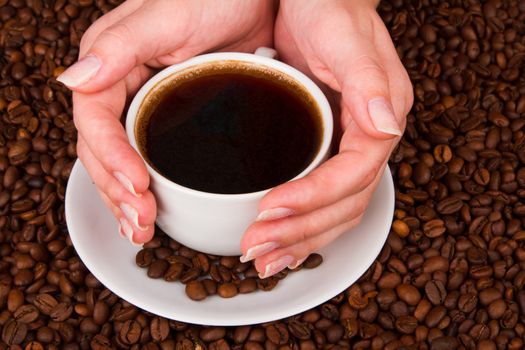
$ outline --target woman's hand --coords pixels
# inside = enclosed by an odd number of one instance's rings
[[[97,20],[82,37],[79,60],[57,79],[73,90],[74,120],[79,133],[78,140],[78,154],[98,188],[103,199],[120,223],[120,233],[134,243],[147,242],[153,235],[156,206],[154,197],[148,189],[149,177],[143,161],[130,145],[121,122],[121,117],[127,96],[132,94],[152,75],[154,69],[173,64],[208,51],[235,51],[254,52],[259,46],[272,46],[275,2],[266,0],[232,0],[226,1],[204,0],[128,0],[119,7]]]
[[[413,102],[412,88],[408,76],[399,59],[387,30],[375,10],[376,1],[311,0],[307,1],[281,0],[275,31],[275,45],[283,60],[301,70],[327,86],[326,92],[339,104],[340,115],[335,124],[340,130],[333,147],[339,142],[337,154],[304,178],[281,185],[269,192],[262,200],[258,220],[249,227],[242,240],[243,261],[256,259],[256,267],[262,278],[268,277],[287,267],[293,268],[299,264],[311,253],[326,245],[359,223],[387,164],[388,157],[399,140],[405,126],[405,118]]]

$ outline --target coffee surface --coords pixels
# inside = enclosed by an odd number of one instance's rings
[[[263,190],[290,180],[306,168],[317,152],[321,137],[321,124],[317,106],[306,100],[296,88],[273,76],[249,74],[231,68],[210,75],[192,76],[170,88],[165,92],[156,106],[151,108],[150,117],[145,119],[143,141],[147,159],[163,176],[180,185],[205,192],[231,194],[248,193]]]

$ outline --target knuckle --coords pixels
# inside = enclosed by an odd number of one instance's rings
[[[92,26],[85,31],[81,38],[79,46],[80,52],[82,54],[86,52],[92,45],[94,41],[95,41],[99,31],[98,30],[97,23],[95,22]]]
[[[381,163],[377,161],[373,161],[372,163],[368,165],[366,170],[364,172],[363,176],[363,180],[362,182],[364,187],[365,187],[372,183],[373,181],[379,173],[381,169],[382,165]]]
[[[106,40],[110,41],[112,46],[115,47],[115,50],[118,50],[119,47],[123,48],[127,46],[126,44],[130,39],[134,37],[134,34],[132,29],[127,23],[123,22],[119,22],[109,27],[105,30],[98,36],[97,40]]]
[[[376,57],[370,55],[364,54],[366,55],[360,55],[351,60],[349,65],[356,75],[363,76],[369,78],[378,78],[386,81],[387,77],[385,72],[381,64]]]

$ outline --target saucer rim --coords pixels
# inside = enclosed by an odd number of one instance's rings
[[[358,269],[357,278],[351,282],[339,283],[334,279],[335,287],[315,298],[308,299],[308,303],[295,305],[281,308],[271,314],[245,316],[242,321],[237,319],[230,314],[214,320],[203,320],[199,313],[191,314],[185,313],[175,315],[171,312],[166,311],[159,305],[137,297],[138,293],[133,293],[117,284],[112,284],[104,272],[93,264],[93,259],[82,259],[90,255],[79,242],[77,237],[69,228],[76,226],[70,223],[68,212],[74,210],[75,200],[71,198],[70,185],[75,185],[75,179],[81,175],[79,171],[86,171],[81,162],[77,160],[71,172],[70,181],[66,187],[65,204],[65,214],[71,241],[77,254],[87,268],[100,282],[106,288],[124,300],[147,312],[176,321],[200,325],[213,326],[233,326],[257,324],[279,320],[295,315],[316,307],[342,292],[354,283],[366,272],[376,259],[387,240],[393,218],[395,199],[395,194],[393,180],[390,169],[386,167],[381,181],[386,181],[387,192],[392,194],[385,199],[389,201],[388,205],[390,220],[385,220],[385,234],[381,236],[381,242],[373,247],[373,258],[370,263],[365,264]],[[189,299],[188,302],[199,303]],[[92,195],[99,195],[96,191]]]

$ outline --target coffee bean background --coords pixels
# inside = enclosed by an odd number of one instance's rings
[[[414,85],[415,103],[409,116],[405,136],[393,154],[390,163],[396,182],[396,208],[392,231],[380,255],[363,277],[346,291],[314,309],[283,320],[260,325],[225,328],[195,326],[161,318],[138,309],[111,293],[85,268],[71,245],[64,219],[64,192],[75,157],[76,132],[71,117],[70,93],[54,79],[77,58],[80,37],[89,25],[120,2],[109,0],[0,0],[0,348],[25,349],[232,349],[520,349],[524,347],[525,325],[525,100],[525,2],[518,0],[448,0],[383,0],[379,9]]]

